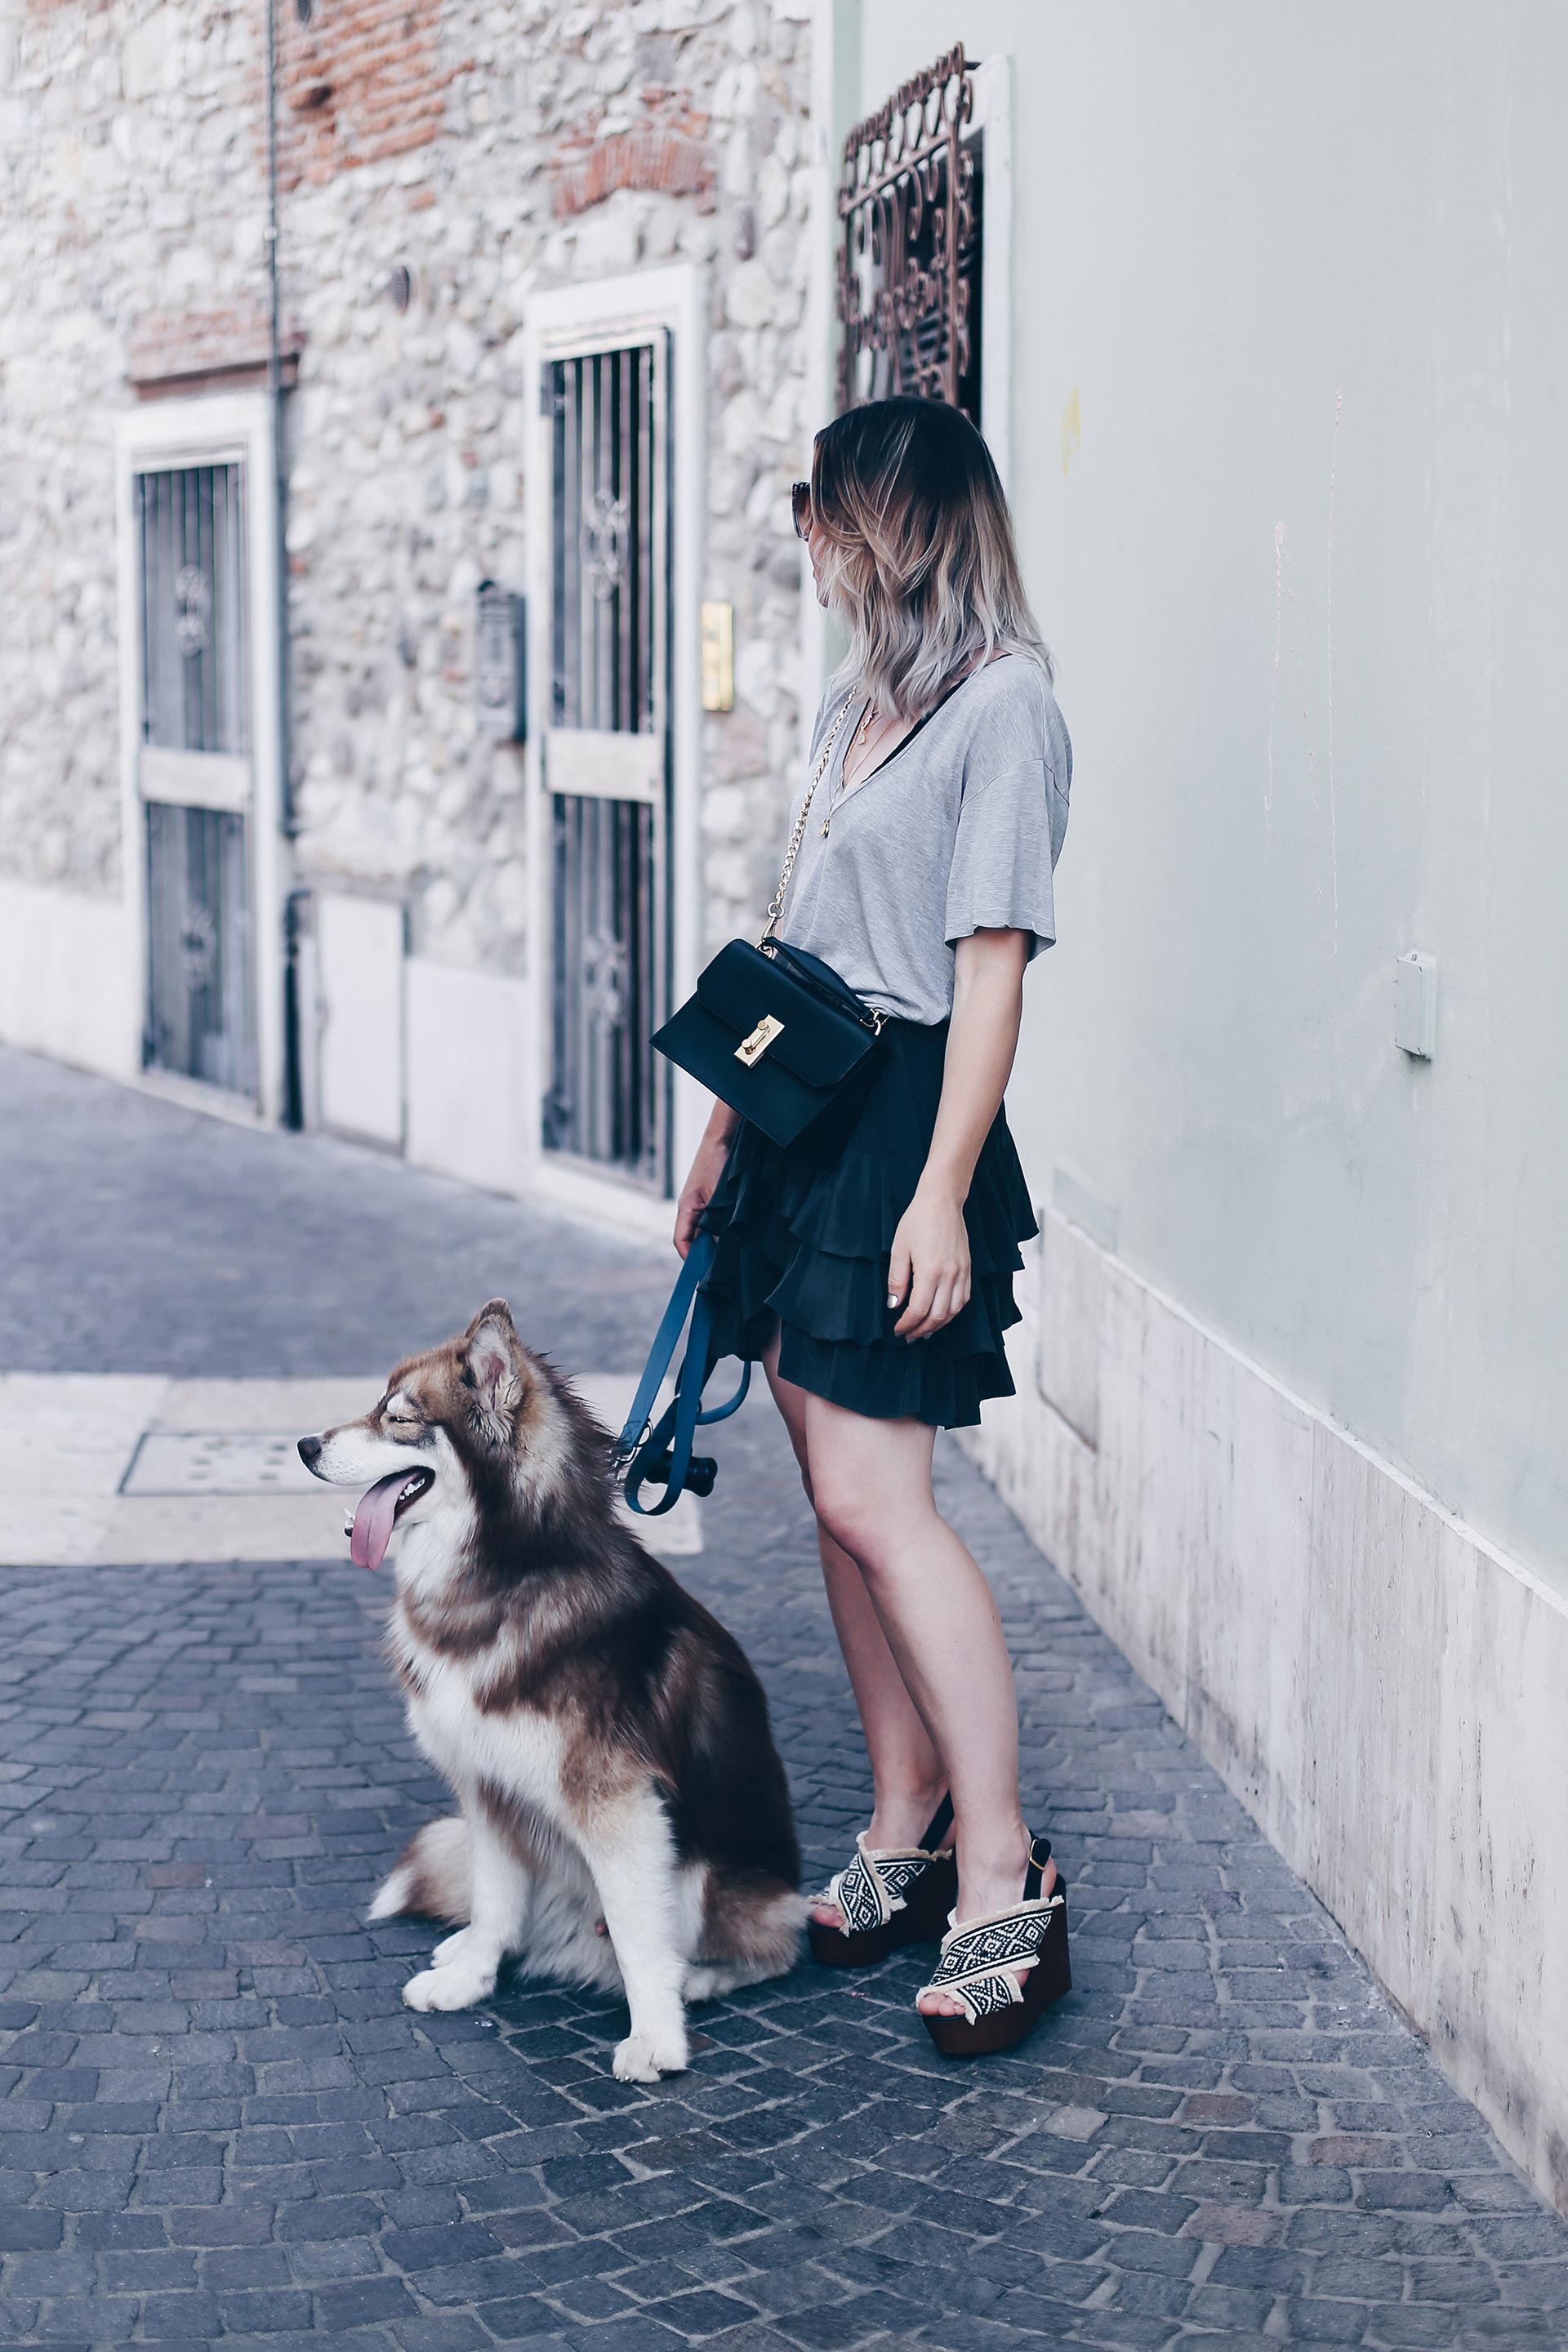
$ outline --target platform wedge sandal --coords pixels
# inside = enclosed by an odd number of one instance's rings
[[[951,1795],[945,1796],[918,1845],[908,1849],[871,1849],[863,1832],[858,1837],[856,1856],[814,1901],[835,1904],[847,1922],[843,1928],[812,1919],[808,1923],[810,1946],[816,1961],[830,1968],[855,1969],[874,1965],[894,1949],[921,1941],[939,1941],[957,1895],[957,1868],[953,1846],[942,1844],[951,1831],[953,1815]]]
[[[1065,1882],[1058,1876],[1048,1897],[1042,1895],[1043,1873],[1052,1853],[1048,1839],[1032,1839],[1022,1900],[997,1912],[952,1926],[942,1939],[937,1968],[924,1990],[953,1994],[963,2003],[963,2016],[920,2012],[938,2051],[952,2056],[989,2054],[1016,2047],[1025,2040],[1048,2007],[1071,1989]],[[1021,1988],[1015,1971],[1027,1969]]]

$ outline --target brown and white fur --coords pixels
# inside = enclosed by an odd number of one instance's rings
[[[414,1914],[465,1922],[403,1990],[415,2010],[463,2010],[489,1997],[509,1954],[529,1973],[626,1993],[631,2031],[614,2053],[616,2075],[645,2082],[689,2063],[684,2005],[786,1971],[795,1963],[805,1914],[790,1803],[760,1684],[738,1643],[640,1545],[616,1516],[606,1434],[561,1375],[520,1343],[507,1303],[491,1300],[461,1337],[396,1366],[383,1399],[363,1418],[300,1442],[302,1459],[320,1478],[369,1489],[354,1516],[353,1556],[374,1567],[391,1544],[396,1580],[387,1643],[416,1744],[451,1786],[461,1811],[419,1832],[373,1900],[371,1919]]]

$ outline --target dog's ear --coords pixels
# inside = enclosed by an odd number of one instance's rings
[[[480,1397],[489,1412],[497,1417],[514,1409],[524,1394],[523,1354],[507,1301],[496,1297],[486,1304],[471,1322],[462,1342],[470,1374]]]

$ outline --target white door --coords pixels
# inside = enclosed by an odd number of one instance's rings
[[[258,1087],[254,933],[246,488],[244,463],[235,462],[137,470],[133,482],[140,615],[140,729],[137,777],[147,909],[143,1064],[255,1099]]]
[[[551,700],[542,749],[549,830],[552,1004],[550,1084],[544,1108],[545,1149],[616,1171],[661,1192],[668,1189],[670,1076],[649,1040],[668,1011],[669,948],[669,591],[668,334],[661,329],[619,347],[546,361],[541,396],[552,439]]]

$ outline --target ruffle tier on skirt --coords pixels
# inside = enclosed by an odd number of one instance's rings
[[[889,1249],[926,1162],[941,1094],[948,1028],[889,1022],[872,1058],[871,1073],[852,1098],[837,1105],[788,1147],[780,1147],[742,1119],[702,1222],[719,1239],[704,1289],[714,1308],[714,1356],[759,1357],[779,1322],[781,1375],[809,1391],[873,1418],[913,1417],[945,1428],[975,1424],[984,1399],[1014,1393],[1003,1334],[1019,1319],[1012,1279],[1024,1265],[1018,1244],[1038,1232],[1005,1115],[999,1112],[982,1150],[964,1211],[972,1259],[972,1297],[961,1313],[931,1338],[907,1342],[893,1334],[901,1308],[887,1307]]]

